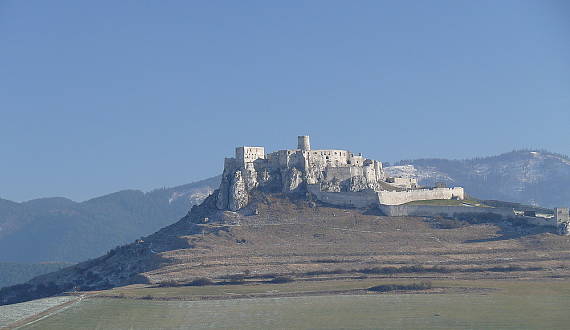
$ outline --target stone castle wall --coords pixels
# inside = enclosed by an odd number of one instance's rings
[[[234,158],[241,164],[243,164],[249,162],[253,162],[259,159],[264,159],[265,157],[265,152],[264,147],[237,147],[235,150],[236,157]]]
[[[456,187],[454,188],[444,188],[422,189],[403,191],[381,191],[377,192],[379,204],[390,205],[399,205],[420,200],[439,200],[460,199],[464,199],[464,189],[460,187]]]
[[[361,208],[373,206],[395,205],[399,205],[418,200],[450,199],[454,196],[458,196],[463,199],[463,188],[444,188],[426,189],[414,191],[383,191],[379,192],[371,190],[339,192],[322,191],[320,184],[309,184],[306,189],[320,201],[337,206],[347,206]],[[393,212],[397,212],[396,208]]]

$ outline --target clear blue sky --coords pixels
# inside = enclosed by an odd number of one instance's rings
[[[263,145],[269,150],[295,146],[297,135],[310,133],[314,147],[343,147],[383,161],[429,157],[462,158],[496,154],[524,147],[543,148],[570,155],[570,1],[120,1],[0,1],[0,197],[19,201],[48,196],[65,196],[78,201],[125,188],[148,189],[181,184],[221,173],[224,157],[232,155],[235,145]]]

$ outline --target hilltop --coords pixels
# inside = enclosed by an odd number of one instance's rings
[[[521,272],[530,277],[566,276],[567,263],[563,253],[570,243],[567,238],[555,236],[555,227],[528,226],[526,222],[512,221],[488,210],[485,205],[475,207],[464,200],[463,188],[420,187],[415,177],[394,174],[420,173],[414,165],[402,165],[384,168],[382,163],[344,149],[311,150],[308,136],[300,136],[298,148],[281,150],[266,155],[263,147],[238,147],[234,158],[225,158],[223,176],[186,186],[144,193],[132,191],[122,192],[83,202],[101,213],[96,215],[108,221],[95,224],[110,232],[123,230],[121,222],[111,224],[114,218],[108,214],[128,215],[141,233],[157,222],[142,226],[141,219],[158,216],[166,210],[162,205],[189,201],[197,202],[208,196],[199,206],[195,206],[179,221],[145,237],[131,236],[132,243],[115,248],[102,256],[0,291],[2,302],[7,303],[47,296],[71,290],[97,290],[132,284],[157,285],[167,282],[182,284],[204,277],[222,283],[238,276],[250,279],[280,276],[309,277],[320,274],[360,274],[389,268],[397,273],[422,272],[477,277],[486,272]],[[468,215],[443,218],[437,210],[430,216],[415,217],[386,212],[385,206],[400,206],[411,201],[447,200],[464,210],[477,211]],[[55,217],[82,214],[74,201],[57,198],[32,201],[25,204]],[[18,204],[4,201],[5,210],[17,215]],[[90,235],[96,241],[101,234],[80,228],[79,233]],[[437,176],[418,175],[422,180],[441,179],[440,171]],[[440,210],[441,207],[414,206],[411,208]],[[88,248],[91,241],[84,238],[81,244]],[[39,226],[40,231],[45,234],[51,228]],[[211,187],[217,183],[220,187],[214,192]],[[61,246],[61,242],[51,241],[54,246]],[[496,202],[507,208],[512,204]],[[503,265],[497,258],[510,261]],[[385,214],[401,215],[392,217]]]
[[[262,279],[283,275],[299,278],[309,278],[323,274],[330,276],[361,276],[368,272],[408,277],[417,272],[428,273],[435,277],[484,278],[503,277],[507,274],[532,278],[567,277],[567,270],[570,264],[566,251],[570,248],[570,241],[565,237],[556,235],[544,227],[528,227],[500,221],[466,219],[460,220],[406,217],[386,217],[371,209],[346,209],[333,207],[308,199],[303,195],[254,192],[249,206],[235,212],[216,209],[214,194],[176,223],[140,240],[114,249],[103,256],[56,272],[38,277],[26,284],[3,289],[0,293],[1,303],[10,303],[51,295],[70,290],[97,290],[137,283],[149,285],[167,282],[187,283],[203,277],[222,282],[237,276]]]
[[[0,262],[25,262],[32,263],[57,261],[77,262],[98,256],[112,248],[153,232],[176,221],[185,215],[191,206],[199,203],[220,184],[221,175],[197,182],[166,189],[159,189],[146,193],[135,190],[117,192],[79,203],[63,198],[47,198],[20,203],[0,199],[0,247],[3,251]],[[383,167],[390,176],[417,177],[420,185],[430,186],[443,181],[448,185],[463,186],[470,195],[481,199],[502,200],[551,208],[566,205],[570,199],[570,166],[567,156],[543,151],[528,151],[524,150],[482,158],[463,160],[429,159],[402,161],[392,166]]]

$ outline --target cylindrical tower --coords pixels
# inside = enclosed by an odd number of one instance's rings
[[[298,149],[305,151],[311,150],[310,149],[310,141],[309,136],[298,136]]]

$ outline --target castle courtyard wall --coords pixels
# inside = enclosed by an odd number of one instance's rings
[[[377,192],[378,196],[378,203],[386,205],[399,205],[420,200],[439,200],[460,199],[464,199],[464,189],[460,187],[453,188],[445,188],[423,189],[396,192],[398,191],[381,191]]]
[[[367,190],[355,192],[333,192],[321,191],[320,184],[307,184],[307,191],[311,193],[320,201],[339,206],[366,207],[380,205],[399,205],[420,200],[448,200],[453,198],[464,199],[464,194],[463,188],[439,188],[404,191],[378,191]]]

